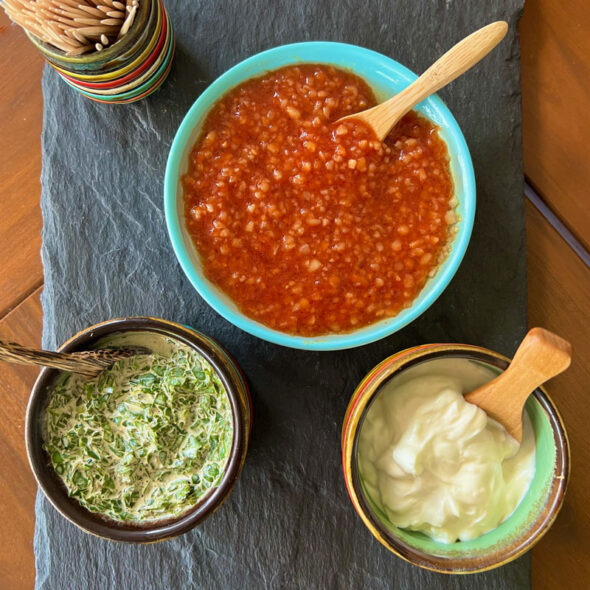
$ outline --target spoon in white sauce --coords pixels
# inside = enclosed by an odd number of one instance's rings
[[[490,417],[504,426],[508,433],[520,443],[522,439],[522,413],[527,398],[536,388],[567,369],[571,362],[571,344],[548,330],[536,327],[529,331],[519,346],[509,367],[501,374],[493,380],[465,395],[467,401],[483,409]]]

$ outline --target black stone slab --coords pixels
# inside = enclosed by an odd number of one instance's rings
[[[177,55],[170,79],[156,95],[135,105],[111,107],[90,102],[70,89],[48,68],[44,75],[43,186],[44,346],[54,347],[82,327],[114,316],[148,314],[183,322],[207,332],[230,350],[249,377],[253,392],[254,418],[251,446],[242,478],[224,506],[200,528],[176,540],[150,546],[123,546],[85,535],[62,518],[42,496],[38,496],[35,544],[38,589],[275,588],[351,589],[372,588],[528,588],[531,582],[528,556],[493,572],[466,577],[437,575],[406,564],[375,541],[355,513],[345,491],[340,464],[340,428],[348,399],[361,377],[383,358],[407,346],[436,341],[477,343],[511,355],[526,328],[526,309],[518,31],[522,0],[405,1],[231,0],[166,0],[177,34]],[[440,92],[463,129],[473,157],[478,187],[478,209],[473,238],[463,265],[443,296],[417,322],[381,342],[351,351],[311,353],[286,349],[260,341],[236,329],[211,310],[192,289],[176,261],[166,234],[162,205],[162,181],[169,146],[183,115],[207,84],[233,64],[261,50],[285,43],[306,40],[335,40],[363,45],[390,56],[420,72],[454,43],[481,26],[501,18],[510,22],[508,37],[480,66]]]

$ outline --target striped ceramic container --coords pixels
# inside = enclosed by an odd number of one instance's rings
[[[562,506],[570,470],[569,446],[564,426],[558,411],[544,389],[538,387],[524,405],[533,426],[536,447],[535,474],[527,493],[513,513],[499,526],[476,539],[448,544],[439,543],[421,533],[396,527],[367,493],[358,466],[358,439],[368,409],[383,384],[394,379],[408,369],[438,359],[467,359],[483,365],[498,374],[509,366],[509,359],[493,351],[475,346],[458,344],[431,344],[402,351],[384,360],[365,376],[352,396],[345,415],[342,433],[342,460],[346,487],[354,508],[374,537],[396,555],[420,567],[444,573],[470,573],[492,569],[515,559],[530,549],[550,527]]]
[[[43,54],[49,64],[54,68],[67,84],[89,98],[98,102],[117,104],[135,102],[153,93],[162,85],[171,69],[175,48],[175,40],[172,25],[162,0],[140,0],[136,17],[129,31],[118,41],[100,51],[70,56],[48,44],[41,41],[32,34],[28,34],[31,40]]]

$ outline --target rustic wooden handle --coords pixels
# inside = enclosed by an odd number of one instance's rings
[[[508,369],[493,380],[465,396],[466,400],[484,409],[489,416],[501,423],[512,436],[520,442],[522,438],[522,412],[526,400],[532,391],[553,377],[566,370],[571,362],[571,344],[548,330],[536,327],[529,331],[518,348]]]
[[[419,78],[402,91],[387,101],[368,110],[345,118],[357,117],[363,120],[371,126],[380,140],[384,139],[395,124],[412,108],[421,101],[455,79],[477,63],[495,47],[505,37],[509,25],[504,21],[497,21],[475,32],[456,44],[423,73]]]
[[[147,349],[139,347],[120,349],[100,349],[93,351],[87,351],[71,353],[65,353],[42,350],[26,347],[16,343],[0,341],[0,361],[26,365],[45,366],[83,375],[89,377],[94,377],[106,368],[121,358],[149,353]]]

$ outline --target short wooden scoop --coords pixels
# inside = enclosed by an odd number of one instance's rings
[[[83,375],[89,378],[93,378],[118,360],[142,354],[149,354],[149,350],[142,347],[129,347],[118,349],[108,348],[72,353],[65,353],[34,349],[10,342],[0,341],[0,360],[12,363],[29,365],[46,366]]]
[[[440,58],[415,81],[402,91],[390,99],[372,108],[353,115],[343,117],[340,121],[353,118],[361,120],[373,128],[377,136],[381,141],[385,138],[391,129],[411,108],[455,79],[477,63],[495,47],[505,36],[509,25],[504,21],[497,21],[478,30],[461,41],[453,47]]]
[[[513,436],[520,444],[522,440],[522,414],[525,402],[529,395],[543,383],[567,369],[571,362],[571,346],[569,342],[544,329],[536,327],[529,331],[518,348],[510,365],[503,373],[488,383],[465,395],[467,401],[480,407],[492,418],[504,426],[509,434]]]

